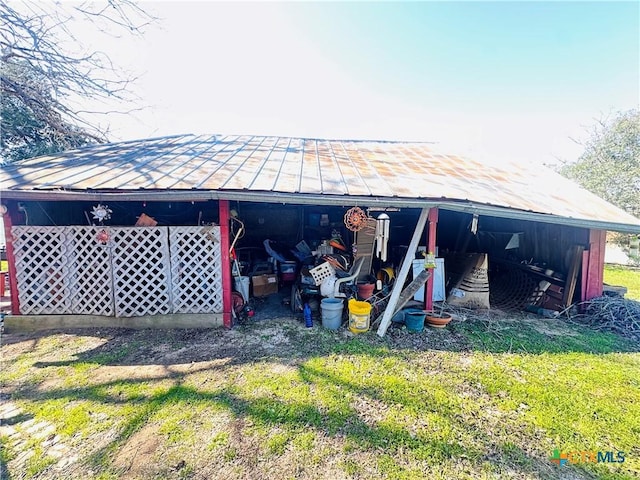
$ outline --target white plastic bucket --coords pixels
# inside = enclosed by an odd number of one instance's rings
[[[245,302],[249,302],[249,297],[250,277],[246,276],[234,277],[235,290],[239,292],[244,298]]]
[[[332,330],[336,330],[340,328],[342,321],[343,300],[334,298],[326,298],[321,300],[321,307],[322,327]]]

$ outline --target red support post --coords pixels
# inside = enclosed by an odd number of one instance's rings
[[[226,328],[232,328],[232,285],[231,272],[230,249],[230,236],[229,232],[230,226],[229,200],[219,200],[219,217],[221,236],[222,281],[223,291],[223,323]]]
[[[582,296],[586,300],[603,295],[604,258],[606,243],[606,231],[600,230],[590,230],[589,235],[589,247],[588,264],[586,269],[586,277],[583,281],[583,284],[586,285],[586,290]],[[583,269],[583,277],[585,274]]]
[[[428,236],[427,253],[431,252],[435,254],[437,225],[438,219],[438,207],[433,207],[429,209],[428,220]],[[425,307],[427,311],[433,310],[433,292],[434,276],[432,272],[426,283],[425,294]]]
[[[587,301],[587,283],[589,266],[589,262],[590,250],[584,250],[582,256],[581,279],[581,302]]]
[[[16,267],[12,233],[12,219],[8,210],[3,216],[3,221],[6,245],[6,253],[9,271],[9,278],[11,302],[11,310],[13,315],[20,315],[20,309],[18,292]]]

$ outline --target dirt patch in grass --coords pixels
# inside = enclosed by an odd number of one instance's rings
[[[120,472],[120,478],[125,479],[133,479],[143,477],[148,474],[153,472],[153,468],[149,468],[158,460],[157,451],[160,446],[161,442],[156,425],[146,425],[138,431],[134,433],[118,451],[113,460],[113,467]]]
[[[509,322],[512,326],[516,321],[527,325],[542,334],[550,336],[577,336],[578,334],[573,327],[561,318],[547,318],[538,316],[536,317],[523,315],[517,319],[503,320],[503,322]]]

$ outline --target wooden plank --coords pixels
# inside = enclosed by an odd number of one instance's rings
[[[431,272],[433,271],[425,269],[403,290],[398,300],[398,302],[394,310],[394,315],[399,311],[412,299],[414,295],[425,283],[428,279],[432,277]]]
[[[428,231],[427,253],[432,252],[435,256],[436,242],[436,237],[438,217],[438,207],[434,207],[429,210],[428,222],[429,220]],[[425,306],[427,311],[431,311],[433,308],[433,285],[434,277],[432,274],[427,281],[425,291]]]
[[[354,259],[364,258],[364,262],[358,276],[357,280],[361,281],[366,280],[371,273],[371,269],[373,261],[375,241],[376,237],[376,227],[377,221],[373,218],[369,218],[367,221],[367,225],[361,231],[357,232],[357,252]]]
[[[603,291],[604,250],[605,248],[606,232],[599,230],[590,230],[589,241],[590,245],[589,252],[589,261],[586,284],[587,288],[585,299],[589,300],[595,297],[601,296]]]
[[[403,286],[409,271],[412,266],[412,262],[427,220],[429,209],[423,208],[419,218],[402,265],[394,284],[388,305],[384,312],[382,320],[377,332],[378,336],[383,338],[391,322],[392,317],[399,299]]]
[[[414,295],[431,276],[431,270],[425,269],[403,290],[394,309],[393,316],[399,311],[412,299]],[[383,318],[384,313],[375,319],[374,324],[379,321]]]
[[[425,269],[403,290],[398,300],[398,302],[395,308],[394,315],[398,311],[404,307],[404,306],[425,283],[431,276],[431,271],[426,269]]]
[[[232,286],[231,273],[230,242],[229,228],[230,216],[229,200],[219,200],[219,215],[221,250],[222,283],[223,287],[223,323],[226,328],[232,328]]]
[[[582,256],[581,281],[581,302],[586,301],[587,289],[587,282],[589,267],[589,250],[584,250]]]
[[[20,307],[18,291],[16,265],[12,231],[12,219],[8,210],[3,216],[3,223],[5,232],[6,252],[6,256],[8,264],[11,305],[11,310],[14,315],[20,315]]]
[[[565,284],[562,303],[565,308],[569,307],[573,303],[573,299],[577,282],[578,274],[582,260],[582,254],[584,250],[584,246],[580,245],[574,245],[571,249],[571,258],[570,265]]]

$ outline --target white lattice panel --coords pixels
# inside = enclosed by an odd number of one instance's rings
[[[18,289],[22,314],[89,314],[124,317],[174,313],[221,313],[223,309],[222,298],[222,273],[220,227],[89,227],[79,226],[59,227],[17,226],[12,228],[18,276]],[[102,230],[106,231],[108,239],[105,243],[98,235]]]
[[[70,279],[69,262],[64,227],[28,226],[13,226],[12,233],[16,264],[18,292],[21,314],[64,314],[70,312],[70,294],[69,285]]]
[[[71,295],[70,299],[71,313],[113,316],[115,312],[114,304],[111,250],[112,246],[111,242],[103,243],[98,238],[98,234],[104,230],[110,238],[110,227],[71,226],[66,228],[66,238],[69,255],[70,287]]]
[[[169,238],[171,257],[172,296],[173,313],[219,313],[223,312],[222,291],[222,271],[220,233],[220,227],[208,226],[204,227],[169,227]]]
[[[113,278],[116,316],[127,317],[160,314],[171,313],[170,273],[170,258],[168,248],[168,227],[110,227],[113,261]]]

